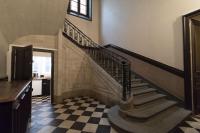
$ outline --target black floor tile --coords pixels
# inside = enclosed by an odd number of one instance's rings
[[[96,133],[110,133],[111,129],[111,127],[109,126],[99,125],[97,129]]]
[[[75,121],[80,117],[77,115],[70,115],[67,119],[68,120]]]
[[[86,111],[81,115],[86,116],[91,116],[93,113],[94,112]]]
[[[85,127],[86,123],[78,122],[76,122],[72,125],[71,129],[80,130],[80,131]]]
[[[100,118],[91,117],[88,121],[88,123],[97,124],[100,122]]]
[[[51,133],[66,133],[67,131],[67,129],[63,128],[57,128]]]

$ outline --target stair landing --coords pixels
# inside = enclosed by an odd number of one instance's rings
[[[120,115],[120,110],[119,106],[113,106],[108,113],[108,117],[111,123],[112,124],[116,126],[125,132],[132,133],[166,133],[172,130],[173,129],[188,116],[189,116],[191,112],[181,108],[175,106],[159,114],[146,121],[140,122],[142,121],[133,120],[128,118],[126,119]]]

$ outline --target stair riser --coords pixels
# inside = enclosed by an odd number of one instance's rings
[[[150,93],[152,93],[156,92],[155,89],[154,91],[144,92],[136,94],[133,93],[133,95],[132,93],[133,97],[143,95]]]
[[[132,84],[142,83],[142,81],[138,80],[140,81],[131,81]]]
[[[150,116],[148,117],[142,117],[129,115],[124,113],[125,112],[120,112],[120,114],[124,114],[121,116],[125,116],[133,120],[144,121],[145,121],[152,118],[153,117],[169,109],[170,108],[177,106],[175,105],[177,104],[172,104],[174,105],[171,105],[163,109],[158,112],[156,112]]]
[[[139,95],[134,96],[134,99],[137,98],[147,97],[153,94],[157,94],[157,92],[155,91],[153,92],[151,92]]]
[[[167,97],[159,97],[161,98],[154,99],[150,101],[146,102],[142,104],[136,105],[134,103],[134,107],[137,108],[142,108],[149,104],[151,104],[158,101],[165,99]]]
[[[146,89],[151,87],[149,86],[141,86],[139,87],[131,87],[132,90],[142,89]]]

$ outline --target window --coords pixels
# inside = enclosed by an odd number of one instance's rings
[[[46,77],[50,77],[51,75],[51,57],[36,56],[33,56],[33,73],[38,73],[38,75],[45,75]]]
[[[76,16],[89,20],[91,20],[92,9],[91,4],[92,6],[91,1],[93,0],[70,0],[69,6],[68,9],[68,13],[72,15]]]

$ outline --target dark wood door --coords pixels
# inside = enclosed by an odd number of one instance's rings
[[[193,107],[194,111],[196,114],[200,113],[200,22],[195,20],[192,20],[192,28],[191,26],[192,30],[192,70],[193,74],[192,78],[193,82]]]
[[[13,47],[12,52],[12,72],[11,79],[14,80],[28,80],[32,78],[32,46],[28,46],[26,47]]]
[[[28,80],[32,78],[32,61],[33,63],[32,58],[33,55],[32,54],[33,49],[32,51],[32,45],[25,47],[24,48],[24,77],[22,77],[26,80]]]

